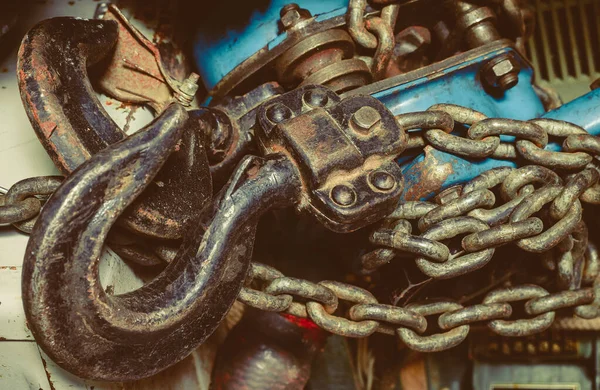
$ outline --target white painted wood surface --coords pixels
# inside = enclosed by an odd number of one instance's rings
[[[90,390],[139,389],[207,389],[216,347],[223,338],[223,330],[218,331],[205,345],[182,362],[156,377],[135,383],[115,384],[86,382],[64,371],[53,362],[39,349],[27,327],[21,299],[21,265],[28,237],[12,228],[0,226],[0,389],[41,389],[45,390],[82,389]],[[17,181],[32,176],[59,174],[35,135],[21,103],[16,77],[17,46],[15,45],[8,56],[0,59],[0,186],[7,188]],[[55,16],[72,16],[91,18],[99,2],[91,0],[48,0],[37,2],[30,2],[29,9],[22,13],[19,31],[21,36],[38,21]],[[100,267],[101,279],[104,286],[112,285],[116,294],[139,287],[142,283],[114,253],[107,250]],[[123,127],[129,110],[101,95],[100,100],[119,126]],[[138,108],[131,123],[130,132],[142,127],[152,119],[150,111]],[[148,28],[132,21],[142,32],[147,33]]]

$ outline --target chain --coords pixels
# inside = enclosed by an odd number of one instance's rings
[[[41,210],[43,202],[40,198],[49,195],[57,189],[63,178],[59,176],[43,176],[27,178],[16,183],[9,189],[0,191],[0,224],[11,224],[20,230],[26,233],[30,233]]]
[[[373,74],[374,80],[380,80],[385,78],[386,72],[393,53],[395,44],[394,29],[399,11],[399,4],[389,4],[384,6],[381,11],[380,17],[371,17],[366,20],[364,16],[367,5],[367,0],[350,0],[349,3],[347,17],[348,31],[352,38],[360,45],[368,49],[375,49],[371,70]]]
[[[596,279],[595,286],[551,294],[540,286],[529,284],[493,290],[483,299],[482,303],[466,307],[454,301],[442,300],[414,303],[401,307],[382,304],[368,291],[352,285],[335,281],[324,281],[317,283],[285,276],[274,268],[260,263],[253,263],[246,283],[237,299],[247,305],[262,310],[286,313],[311,319],[316,325],[329,332],[347,337],[367,337],[376,332],[392,335],[396,334],[407,347],[422,352],[434,352],[452,348],[465,340],[469,333],[470,325],[484,323],[494,332],[503,336],[527,336],[544,331],[552,325],[558,310],[570,308],[581,318],[596,317],[600,304],[600,278]],[[525,312],[528,318],[512,319],[513,308],[511,303],[524,302]],[[342,311],[340,301],[350,302],[348,310]],[[430,316],[439,316],[435,325],[428,322]]]
[[[537,253],[546,253],[555,247],[559,254],[557,264],[551,265],[558,268],[559,283],[561,287],[572,289],[580,284],[575,275],[575,265],[584,257],[587,246],[587,230],[582,220],[582,208],[580,200],[598,204],[600,200],[598,181],[600,177],[595,161],[600,152],[600,140],[574,124],[548,119],[536,119],[528,121],[488,118],[481,113],[464,107],[448,104],[438,104],[426,111],[396,116],[399,124],[407,130],[422,129],[409,133],[408,148],[417,148],[429,144],[438,149],[469,158],[521,158],[533,164],[518,168],[502,167],[487,171],[463,186],[454,188],[437,202],[411,201],[402,203],[370,237],[372,243],[383,247],[365,254],[361,260],[364,273],[371,272],[394,258],[398,251],[415,255],[418,268],[431,278],[446,279],[462,275],[485,266],[492,258],[496,247],[514,242],[522,250]],[[562,151],[545,151],[549,136],[565,138]],[[459,252],[451,255],[451,250],[442,242],[464,234]],[[456,123],[470,126],[465,137],[453,135]],[[514,144],[500,141],[500,135],[514,136]],[[567,172],[564,181],[553,169]],[[414,224],[420,230],[418,235],[411,234]],[[494,189],[503,198],[497,201]]]

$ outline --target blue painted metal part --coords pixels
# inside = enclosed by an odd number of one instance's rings
[[[523,120],[539,116],[544,113],[543,105],[533,89],[532,84],[532,70],[525,62],[521,61],[522,70],[519,75],[519,83],[501,96],[494,97],[487,93],[482,87],[478,76],[480,67],[490,59],[514,50],[510,47],[505,47],[446,69],[442,69],[438,73],[417,79],[373,95],[385,104],[395,115],[405,113],[426,110],[434,104],[443,103],[450,103],[468,107],[479,111],[490,117],[500,117]],[[514,56],[520,60],[519,55]]]
[[[490,117],[499,117],[524,120],[540,117],[567,121],[577,124],[594,135],[600,135],[600,89],[595,90],[552,111],[544,113],[543,108],[531,85],[532,71],[528,68],[523,69],[519,76],[519,84],[499,99],[490,96],[482,89],[474,73],[478,69],[477,64],[485,63],[486,58],[479,58],[458,70],[446,69],[442,77],[432,80],[420,79],[373,95],[381,99],[395,114],[425,110],[436,103],[451,103],[466,106],[482,112]],[[445,188],[466,182],[492,168],[503,166],[516,166],[513,161],[492,159],[469,160],[428,147],[425,153],[411,159],[400,157],[399,162],[402,166],[405,177],[405,191],[404,196],[406,200],[418,198],[425,199]],[[420,193],[416,190],[424,180],[432,180],[432,178],[443,177],[436,189]],[[560,150],[560,145],[551,142],[546,149],[551,150]],[[433,165],[438,172],[424,172],[424,167]],[[510,141],[510,137],[503,137],[503,141]],[[428,164],[423,163],[427,157]]]
[[[584,128],[591,134],[596,135],[600,135],[600,89],[596,89],[554,110],[547,113],[542,117],[553,119],[568,121],[576,124]]]
[[[195,35],[194,56],[199,73],[207,89],[211,89],[226,75],[247,59],[265,47],[272,48],[286,38],[287,34],[280,29],[279,23],[281,7],[293,1],[287,0],[269,0],[257,2],[230,0],[225,0],[211,6],[210,12],[205,13],[200,19],[198,28]],[[317,22],[329,19],[346,13],[347,5],[347,0],[293,0],[301,7],[307,9],[314,15]]]

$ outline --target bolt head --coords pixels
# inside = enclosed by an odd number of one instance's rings
[[[293,115],[292,111],[286,106],[281,104],[275,104],[268,108],[266,112],[267,117],[271,122],[276,123],[280,123],[286,120],[291,118]]]
[[[328,101],[328,96],[326,92],[320,89],[313,89],[306,92],[303,97],[306,104],[312,107],[323,107],[327,105]]]
[[[299,10],[300,9],[290,9],[282,15],[280,20],[282,24],[285,29],[288,29],[295,25],[296,23],[302,19],[302,16]]]
[[[363,132],[367,132],[381,120],[381,117],[378,111],[372,107],[364,106],[360,108],[352,115],[351,122],[355,127],[359,131]]]
[[[336,185],[331,191],[331,197],[334,202],[339,205],[345,207],[350,206],[356,202],[356,194],[353,189],[346,185]]]
[[[520,66],[514,57],[510,56],[505,56],[495,61],[487,64],[483,69],[483,78],[487,85],[493,87],[499,87],[505,90],[512,88],[518,83],[518,75],[520,70]]]
[[[395,187],[396,183],[396,179],[390,174],[386,172],[382,171],[373,171],[369,176],[369,180],[372,186],[378,190],[386,192],[391,190]]]

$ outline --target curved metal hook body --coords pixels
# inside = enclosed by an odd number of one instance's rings
[[[46,20],[32,28],[24,38],[19,50],[18,73],[19,86],[24,107],[40,141],[57,166],[63,173],[68,174],[92,156],[108,146],[124,139],[126,135],[112,120],[103,108],[95,94],[87,74],[87,68],[110,56],[118,37],[118,25],[115,21],[83,20],[62,17]],[[149,187],[120,221],[129,229],[148,236],[169,239],[181,238],[185,223],[200,205],[204,205],[210,200],[212,193],[209,168],[197,122],[191,120],[184,124],[189,128],[177,150],[169,159],[155,182],[164,184]]]
[[[138,290],[118,296],[107,295],[100,284],[98,266],[104,240],[111,226],[127,206],[149,185],[183,131],[179,125],[185,119],[180,105],[172,105],[163,113],[161,121],[155,121],[144,130],[96,154],[74,171],[48,201],[33,231],[27,248],[23,269],[22,292],[27,320],[36,340],[48,355],[60,365],[78,376],[95,380],[126,381],[150,376],[184,358],[213,332],[234,301],[243,283],[250,262],[258,217],[271,208],[293,205],[299,197],[300,185],[296,170],[288,159],[276,157],[266,159],[250,156],[243,160],[213,207],[205,209],[201,219],[192,224],[176,259],[154,280]]]

